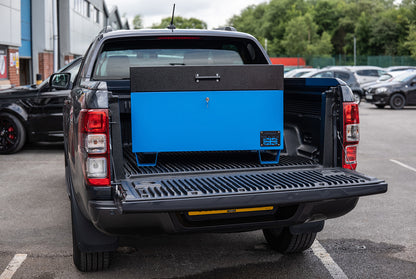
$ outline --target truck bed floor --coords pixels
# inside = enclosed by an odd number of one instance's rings
[[[257,170],[263,170],[280,168],[303,167],[312,167],[318,165],[315,161],[310,159],[297,156],[290,156],[280,155],[279,164],[260,164],[257,152],[244,151],[232,152],[193,152],[171,153],[163,153],[159,154],[156,167],[138,167],[135,155],[131,150],[131,146],[124,149],[124,171],[127,178],[141,177],[149,175],[180,174],[232,171]]]

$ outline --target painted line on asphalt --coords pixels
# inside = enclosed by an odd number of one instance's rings
[[[348,279],[348,278],[341,268],[338,265],[332,258],[330,255],[320,243],[316,240],[315,241],[311,247],[314,254],[317,256],[334,279]]]
[[[390,161],[399,165],[403,167],[413,171],[416,172],[416,169],[401,162],[393,159],[390,159]]]
[[[27,258],[27,254],[16,254],[10,262],[4,271],[0,276],[0,279],[11,279],[14,274],[25,260]]]

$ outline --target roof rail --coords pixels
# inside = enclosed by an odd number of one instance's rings
[[[98,35],[106,33],[113,31],[113,28],[109,25],[108,25],[102,29],[99,33]]]
[[[238,30],[234,27],[230,26],[225,26],[227,27],[223,27],[215,28],[215,30],[219,30],[230,31],[236,31]]]

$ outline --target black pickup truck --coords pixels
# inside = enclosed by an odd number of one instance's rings
[[[387,183],[355,171],[359,138],[359,111],[350,88],[338,79],[283,79],[283,66],[272,65],[265,51],[253,36],[233,31],[173,30],[106,31],[99,34],[86,53],[72,90],[64,106],[64,123],[66,179],[71,203],[74,262],[80,271],[102,270],[109,266],[112,252],[118,247],[117,236],[122,234],[214,232],[238,232],[262,229],[270,247],[282,253],[300,252],[309,248],[327,219],[342,216],[354,208],[360,196],[387,192]],[[51,86],[66,87],[57,80],[69,80],[67,72],[51,77]]]

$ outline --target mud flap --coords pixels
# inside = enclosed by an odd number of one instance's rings
[[[118,237],[108,235],[101,232],[83,215],[78,206],[73,194],[71,196],[71,211],[72,223],[73,245],[77,247],[80,251],[85,252],[108,252],[115,251],[118,246]]]

